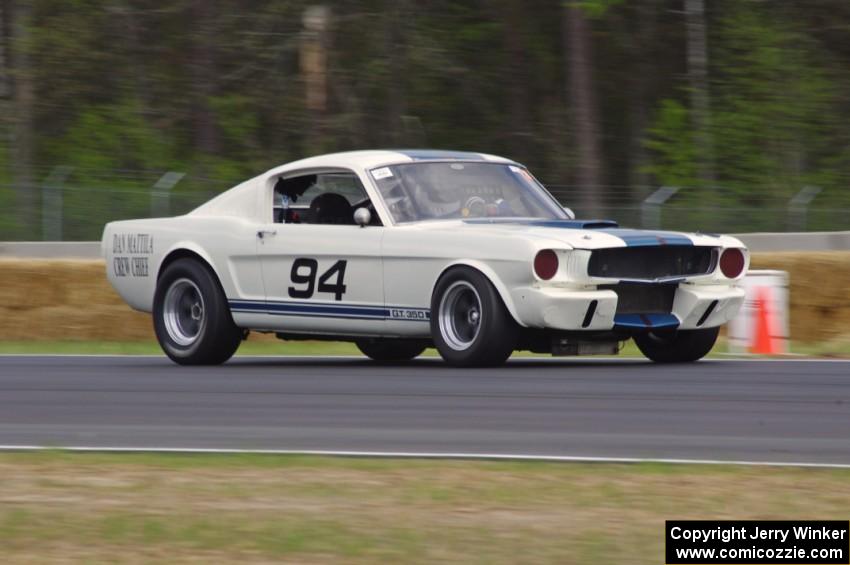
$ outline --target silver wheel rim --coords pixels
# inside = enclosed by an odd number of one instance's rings
[[[442,337],[449,347],[458,351],[466,350],[474,343],[479,333],[482,319],[482,310],[480,297],[473,285],[466,281],[456,281],[443,294],[439,308],[439,325]]]
[[[205,325],[206,318],[203,298],[199,288],[192,280],[182,278],[173,282],[166,292],[163,310],[163,319],[165,328],[170,338],[180,346],[189,346],[197,341]]]

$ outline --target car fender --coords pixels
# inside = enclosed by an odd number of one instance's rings
[[[196,242],[189,240],[180,240],[169,246],[163,255],[157,268],[157,280],[162,275],[163,265],[167,263],[170,256],[175,253],[180,252],[187,251],[196,255],[204,262],[218,282],[224,292],[225,296],[241,296],[241,293],[236,282],[235,276],[232,270],[234,267],[228,264],[227,256],[220,254],[216,255],[208,252],[204,247]]]
[[[183,251],[188,251],[197,255],[208,265],[219,280],[221,280],[219,269],[216,267],[215,262],[208,252],[201,246],[194,242],[187,240],[181,240],[168,247],[161,257],[156,269],[157,273],[157,281],[162,274],[162,267],[173,253]]]
[[[520,325],[524,327],[527,326],[522,323],[518,315],[514,301],[508,288],[494,270],[488,265],[480,260],[466,259],[460,259],[447,264],[439,274],[432,289],[432,296],[438,282],[447,271],[455,267],[462,266],[468,267],[476,270],[483,274],[493,285],[506,307],[512,318]]]

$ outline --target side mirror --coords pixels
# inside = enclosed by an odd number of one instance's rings
[[[369,210],[364,207],[359,207],[354,212],[354,222],[361,227],[364,227],[370,224],[371,220],[371,214]]]
[[[566,214],[570,220],[575,220],[576,216],[574,212],[571,208],[565,206],[563,209]]]

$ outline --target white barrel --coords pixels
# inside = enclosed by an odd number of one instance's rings
[[[789,352],[789,276],[787,272],[774,270],[753,270],[748,272],[742,282],[747,296],[739,313],[728,325],[728,335],[729,351],[735,353],[784,354]]]

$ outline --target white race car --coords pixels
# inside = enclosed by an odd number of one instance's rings
[[[745,296],[739,284],[749,264],[749,254],[740,241],[729,236],[622,229],[612,221],[575,220],[522,165],[502,157],[468,152],[375,150],[322,155],[280,166],[226,191],[186,215],[170,218],[118,221],[106,224],[102,242],[109,280],[130,307],[153,314],[155,333],[166,355],[180,364],[219,364],[230,358],[250,331],[272,332],[282,339],[352,340],[366,356],[379,361],[408,361],[434,345],[446,362],[458,366],[490,366],[502,363],[516,350],[563,355],[613,354],[631,337],[646,356],[657,362],[693,362],[710,352],[721,325],[735,316]]]

